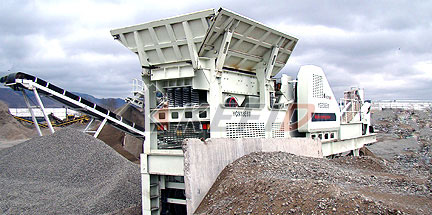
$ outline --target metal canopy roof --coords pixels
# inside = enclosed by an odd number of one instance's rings
[[[274,47],[278,47],[274,66],[271,75],[275,75],[283,68],[290,56],[296,44],[298,39],[270,28],[255,21],[225,9],[221,8],[217,11],[212,9],[133,26],[112,30],[111,34],[125,46],[139,55],[142,66],[162,66],[165,64],[180,62],[192,61],[193,66],[196,68],[198,57],[213,57],[218,58],[218,52],[227,48],[221,49],[221,45],[224,40],[226,32],[230,31],[232,35],[229,45],[225,59],[222,59],[223,63],[223,67],[253,72],[257,65],[262,61],[268,62]]]
[[[298,40],[298,39],[270,28],[255,21],[225,9],[221,8],[213,21],[211,26],[208,30],[204,41],[199,50],[199,56],[213,56],[215,50],[219,50],[226,30],[230,28],[233,32],[232,38],[228,49],[228,53],[223,66],[241,70],[252,71],[258,63],[269,58],[273,47],[278,45],[279,51],[276,59],[276,63],[272,72],[272,76],[277,74],[284,66],[289,58]]]
[[[190,61],[194,58],[197,58],[197,50],[201,44],[210,25],[210,18],[214,16],[216,12],[212,9],[202,11],[160,20],[128,27],[111,30],[112,36],[133,52],[138,54],[141,62],[142,66],[156,66],[162,64],[173,63],[183,61]]]

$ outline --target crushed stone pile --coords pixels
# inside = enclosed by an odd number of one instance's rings
[[[384,160],[371,157],[344,157],[333,159],[322,159],[302,157],[282,152],[261,152],[247,155],[235,161],[224,169],[198,208],[195,214],[405,214],[432,214],[432,178],[427,173],[414,176],[408,174],[400,175],[396,167]]]
[[[0,214],[100,214],[109,213],[132,207],[141,208],[141,195],[139,166],[128,161],[103,142],[77,130],[65,128],[51,135],[35,138],[9,148],[0,151]]]
[[[32,137],[36,135],[36,132],[29,128],[28,128],[17,121],[11,114],[10,114],[8,105],[2,101],[0,101],[0,141],[9,141],[14,140],[27,139]]]

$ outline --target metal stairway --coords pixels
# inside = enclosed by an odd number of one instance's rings
[[[136,79],[134,79],[133,82],[133,91],[132,89],[133,96],[131,97],[127,97],[125,100],[126,102],[136,106],[140,108],[143,108],[144,104],[144,97],[143,88],[144,84],[143,81]]]
[[[25,73],[17,72],[19,73],[13,73],[0,78],[0,82],[13,89],[22,91],[28,107],[30,107],[24,90],[29,90],[34,92],[39,104],[40,108],[46,117],[46,114],[42,102],[39,96],[39,92],[78,111],[86,114],[102,122],[94,136],[97,137],[105,124],[108,123],[114,127],[130,134],[140,139],[144,139],[144,128],[134,123],[129,121],[118,115],[102,107],[83,98],[50,83],[39,78]],[[47,126],[52,127],[49,122]],[[37,122],[34,123],[37,127]],[[53,133],[55,131],[51,129]]]

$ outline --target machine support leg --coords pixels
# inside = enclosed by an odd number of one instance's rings
[[[38,102],[40,108],[46,121],[49,128],[52,134],[53,132],[54,134],[54,130],[50,121],[46,113],[45,109],[38,93],[36,88],[33,89],[33,90],[36,98]]]
[[[84,130],[84,132],[87,132],[94,120],[94,118],[92,117],[90,122],[89,122]]]
[[[39,135],[40,136],[42,136],[42,132],[41,131],[38,123],[32,108],[31,109],[30,103],[28,97],[25,92],[26,91],[22,90],[23,96],[26,104],[28,108],[32,118],[32,120],[34,124]]]
[[[97,130],[95,134],[94,135],[95,138],[97,138],[102,129],[106,123],[107,122],[107,118],[105,118],[100,125]]]
[[[353,156],[358,157],[359,155],[360,149],[356,149],[352,150],[353,152]]]
[[[150,189],[151,189],[150,183],[151,185],[150,174],[143,173],[141,174],[142,190],[142,214],[145,215],[151,215],[152,213],[152,207],[150,193],[151,193]]]

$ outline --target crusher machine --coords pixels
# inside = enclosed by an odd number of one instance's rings
[[[293,37],[221,7],[218,11],[212,9],[127,27],[111,30],[113,38],[138,55],[142,70],[142,80],[135,80],[134,95],[129,101],[144,107],[146,116],[144,150],[141,159],[143,214],[187,213],[191,214],[195,208],[187,206],[190,200],[185,198],[184,161],[182,143],[186,138],[197,138],[202,140],[218,138],[290,138],[319,139],[322,144],[322,156],[328,156],[350,151],[357,155],[360,148],[375,141],[375,135],[370,132],[370,103],[364,101],[363,90],[354,88],[346,92],[344,98],[338,103],[321,68],[314,66],[301,66],[296,79],[284,74],[278,75],[287,62],[298,40]]]

